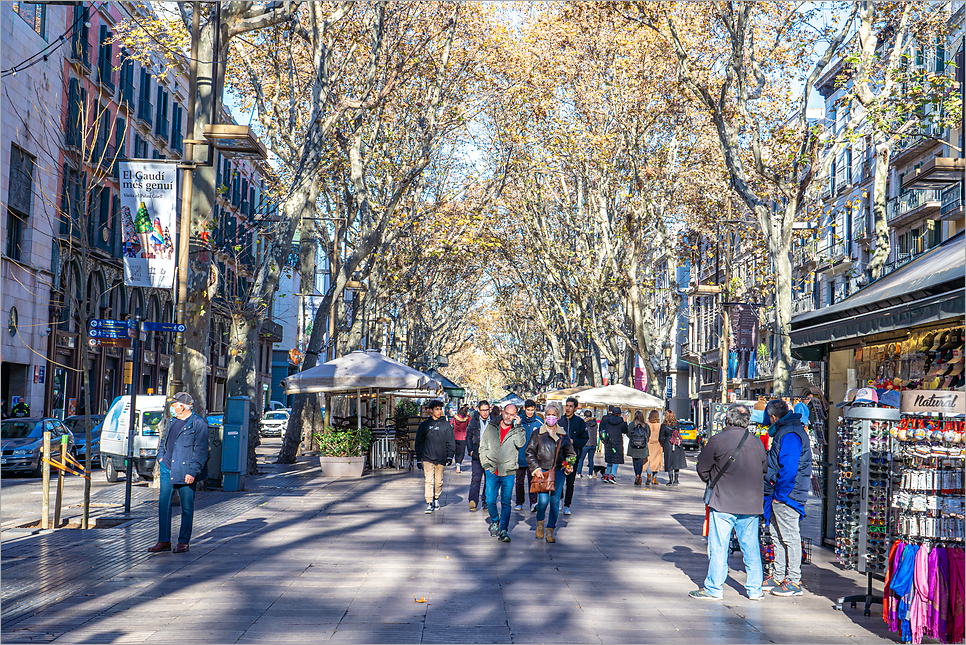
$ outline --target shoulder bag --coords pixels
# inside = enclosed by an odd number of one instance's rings
[[[722,467],[716,475],[707,486],[704,496],[704,503],[708,506],[710,501],[712,492],[714,488],[720,479],[734,461],[741,450],[748,437],[751,433],[746,430],[744,435],[739,442],[737,446],[730,456],[727,462]]]
[[[552,467],[532,476],[529,491],[531,493],[554,492],[555,488],[555,474],[557,461],[562,443],[563,436],[557,442],[557,446]]]

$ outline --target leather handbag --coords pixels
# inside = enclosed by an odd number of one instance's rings
[[[559,456],[560,448],[562,444],[563,438],[560,438],[557,442],[557,447],[554,458],[553,467],[532,476],[530,486],[529,493],[535,493],[551,492],[555,491],[555,475],[557,460]]]
[[[748,437],[751,433],[747,429],[745,433],[742,437],[735,449],[729,457],[727,462],[722,467],[713,479],[707,486],[704,496],[704,504],[709,505],[713,489],[724,474],[735,460],[736,457],[739,453]]]

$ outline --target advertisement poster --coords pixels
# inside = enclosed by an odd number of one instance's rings
[[[122,230],[125,285],[129,286],[171,289],[173,285],[176,264],[175,255],[176,234],[177,170],[176,164],[142,162],[120,162],[119,168],[121,188],[120,195],[120,213]]]
[[[755,378],[755,351],[758,343],[759,329],[759,318],[757,309],[749,304],[734,304],[731,309],[730,352],[730,378]]]

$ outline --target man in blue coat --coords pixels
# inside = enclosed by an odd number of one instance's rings
[[[170,408],[171,418],[168,423],[163,441],[159,445],[157,457],[160,472],[159,517],[159,542],[147,551],[154,553],[171,550],[175,553],[188,553],[192,528],[196,483],[208,459],[209,441],[207,421],[192,411],[193,399],[187,392],[180,392],[174,395]],[[171,504],[174,489],[178,491],[181,505],[181,521],[178,544],[171,549]]]
[[[802,549],[799,523],[805,515],[805,506],[811,481],[811,453],[810,444],[799,414],[792,412],[786,402],[777,399],[769,402],[766,407],[766,413],[772,424],[768,430],[772,443],[768,452],[767,471],[764,484],[764,515],[775,544],[774,574],[765,579],[762,588],[777,596],[803,596],[801,584],[801,565]]]
[[[524,404],[524,414],[520,419],[519,423],[524,428],[526,443],[519,451],[518,464],[515,481],[516,495],[516,501],[515,510],[522,510],[524,499],[529,498],[531,512],[536,511],[537,499],[537,494],[529,491],[531,473],[526,460],[525,450],[534,430],[538,430],[543,424],[541,419],[536,414],[536,401],[527,399]]]

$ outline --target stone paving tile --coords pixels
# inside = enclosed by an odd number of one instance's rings
[[[264,500],[259,506],[236,504],[231,517],[198,532],[187,557],[143,557],[135,535],[111,552],[119,565],[84,590],[66,591],[41,612],[27,613],[9,621],[5,602],[2,639],[8,642],[84,641],[167,642],[488,642],[896,642],[878,619],[861,617],[861,609],[834,612],[829,599],[861,590],[864,582],[855,573],[838,570],[825,550],[814,548],[815,564],[804,567],[806,597],[753,603],[743,597],[740,555],[730,560],[734,569],[722,603],[697,603],[685,595],[701,583],[707,568],[706,546],[699,534],[701,486],[690,471],[676,490],[647,491],[586,480],[578,481],[574,515],[561,522],[556,546],[532,539],[532,514],[513,512],[511,526],[512,543],[502,544],[488,537],[481,513],[467,513],[464,500],[468,476],[446,477],[443,512],[428,517],[420,512],[421,479],[417,473],[383,474],[294,490],[300,495],[278,495],[281,490],[262,487],[246,495]],[[98,544],[79,546],[54,537],[27,545],[15,540],[4,540],[4,575],[20,561],[6,563],[8,543],[23,558],[45,544],[55,559],[84,548],[96,551]],[[23,597],[30,589],[24,588],[9,597]],[[414,604],[413,594],[428,600]]]

